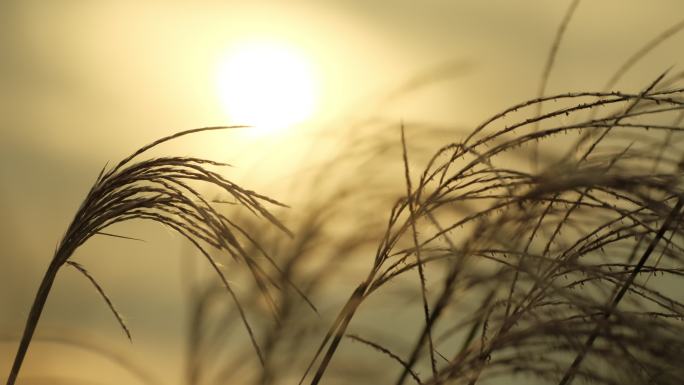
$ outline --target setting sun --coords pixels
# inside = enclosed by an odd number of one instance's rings
[[[302,54],[294,48],[280,43],[259,41],[241,44],[233,47],[220,62],[217,73],[217,91],[223,107],[228,115],[232,124],[244,124],[254,126],[254,130],[249,131],[258,135],[271,134],[286,129],[304,121],[312,115],[316,102],[317,94],[315,76],[311,65]]]

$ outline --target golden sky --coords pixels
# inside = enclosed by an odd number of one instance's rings
[[[317,146],[334,149],[349,127],[372,117],[394,124],[432,124],[454,129],[449,140],[456,140],[467,129],[509,105],[536,96],[540,75],[556,30],[569,1],[446,1],[377,0],[369,1],[53,1],[0,1],[0,240],[3,265],[0,274],[0,333],[9,338],[18,336],[39,279],[64,229],[99,170],[156,138],[187,128],[231,124],[271,124],[279,128],[252,135],[249,130],[198,135],[164,147],[165,153],[208,157],[237,166],[228,172],[231,179],[288,201],[283,184],[290,183],[304,149]],[[147,234],[145,244],[130,244],[107,239],[79,250],[79,259],[97,275],[130,320],[136,343],[130,346],[99,299],[73,271],[60,274],[39,329],[47,335],[62,330],[82,330],[103,339],[152,367],[152,372],[170,384],[179,383],[183,357],[182,290],[179,285],[181,242],[167,231],[150,224],[133,224],[125,230]],[[583,1],[569,25],[548,84],[547,93],[600,89],[619,66],[642,45],[683,18],[684,3],[680,0]],[[668,68],[684,70],[684,33],[671,38],[634,67],[616,87],[634,92]],[[59,356],[59,348],[32,349],[26,364],[26,374],[61,371],[84,379],[92,373],[71,368]],[[15,344],[0,344],[0,379],[8,371]],[[254,96],[239,80],[267,79]],[[269,65],[291,69],[269,78]],[[107,366],[97,359],[69,349],[69,354]],[[260,115],[275,116],[275,121],[244,121]],[[364,126],[364,130],[385,129],[381,124]],[[250,104],[229,110],[246,98]]]

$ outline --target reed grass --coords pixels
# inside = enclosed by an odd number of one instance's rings
[[[497,377],[524,374],[567,385],[576,377],[604,384],[651,382],[675,384],[682,375],[676,352],[684,346],[684,305],[657,286],[658,279],[640,279],[644,274],[683,277],[681,250],[682,161],[679,141],[684,89],[658,87],[669,78],[664,73],[638,93],[612,92],[570,93],[541,97],[515,105],[485,121],[461,141],[445,145],[432,155],[414,183],[404,127],[399,131],[398,152],[380,155],[381,162],[397,154],[405,192],[397,197],[387,218],[371,224],[358,223],[347,233],[335,233],[335,219],[346,203],[357,206],[357,184],[312,198],[297,222],[294,241],[284,241],[277,235],[287,230],[264,205],[285,205],[238,186],[208,168],[222,165],[202,159],[170,157],[133,161],[151,147],[183,135],[215,128],[186,131],[154,142],[99,175],[56,252],[37,294],[8,384],[14,383],[58,269],[67,263],[86,276],[105,301],[126,333],[130,332],[103,289],[84,267],[68,258],[93,235],[117,236],[104,231],[112,224],[133,219],[151,219],[178,231],[206,258],[224,285],[196,291],[189,339],[187,384],[230,383],[245,365],[243,356],[219,364],[219,370],[212,370],[234,322],[242,323],[257,354],[257,383],[280,383],[285,373],[294,370],[291,359],[305,360],[307,346],[320,332],[320,318],[303,309],[314,308],[313,301],[347,258],[364,254],[375,244],[369,269],[341,307],[308,366],[314,384],[321,382],[346,338],[387,356],[399,366],[398,385],[410,377],[419,384],[465,383],[473,384]],[[397,281],[406,286],[408,272],[416,272],[422,323],[411,346],[400,350],[348,330],[366,302]],[[208,249],[229,254],[246,266],[254,286],[251,297],[239,300]],[[524,166],[525,150],[538,141],[550,141],[569,133],[577,140],[564,154],[544,155],[544,168],[535,174]],[[190,183],[214,184],[270,225],[223,213],[213,205],[224,200],[203,198]],[[227,290],[234,302],[218,320],[210,310]],[[613,108],[603,115],[591,116],[592,110]],[[313,257],[332,254],[312,266]],[[520,153],[517,164],[505,156]],[[538,104],[546,104],[545,113],[538,115]],[[247,318],[260,320],[259,330]],[[320,174],[311,179],[320,186]],[[417,368],[428,368],[427,376]]]
[[[209,127],[183,131],[157,140],[139,149],[113,167],[101,171],[59,244],[43,278],[30,311],[12,368],[7,381],[8,385],[15,383],[50,290],[59,270],[66,264],[74,267],[88,279],[102,296],[126,334],[130,338],[129,329],[101,287],[83,266],[69,260],[79,247],[96,235],[112,235],[104,232],[112,224],[141,219],[151,220],[171,228],[189,241],[206,259],[221,280],[225,289],[231,296],[260,359],[261,351],[253,335],[253,330],[242,309],[240,302],[209,249],[227,253],[247,266],[258,282],[264,296],[270,300],[268,276],[264,274],[261,265],[247,255],[239,239],[248,236],[241,227],[219,212],[198,191],[192,184],[203,183],[218,187],[254,214],[265,219],[283,231],[289,232],[266,208],[265,204],[285,206],[277,201],[241,187],[226,179],[208,167],[226,165],[208,160],[186,157],[163,157],[134,161],[151,148],[168,141],[190,134],[206,131],[231,129],[236,127]]]

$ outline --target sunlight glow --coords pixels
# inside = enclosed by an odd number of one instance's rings
[[[240,44],[232,48],[219,64],[217,79],[218,93],[224,108],[230,119],[232,124],[244,124],[254,126],[249,132],[259,136],[276,134],[310,118],[314,111],[318,92],[314,72],[311,65],[302,54],[292,47],[276,42],[257,41]]]

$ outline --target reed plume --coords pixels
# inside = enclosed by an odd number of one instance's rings
[[[15,383],[51,288],[60,269],[67,264],[74,267],[93,283],[117,319],[125,333],[130,339],[130,332],[104,291],[82,265],[69,261],[77,249],[92,237],[97,235],[118,236],[106,232],[107,228],[115,224],[132,220],[151,220],[174,230],[192,244],[206,259],[218,276],[238,311],[258,357],[262,361],[262,354],[251,327],[240,302],[216,260],[214,252],[228,254],[248,267],[260,287],[265,298],[270,301],[272,286],[261,265],[245,252],[241,239],[251,239],[239,225],[215,209],[210,201],[203,196],[196,184],[200,183],[217,187],[255,215],[265,219],[283,231],[289,233],[283,224],[271,214],[265,205],[286,206],[278,201],[241,187],[210,168],[228,165],[209,160],[190,157],[160,157],[142,160],[137,159],[145,152],[165,142],[190,134],[206,131],[232,129],[240,126],[210,127],[187,130],[157,140],[139,149],[109,169],[103,168],[81,205],[58,246],[42,280],[30,311],[7,383],[11,385]]]

